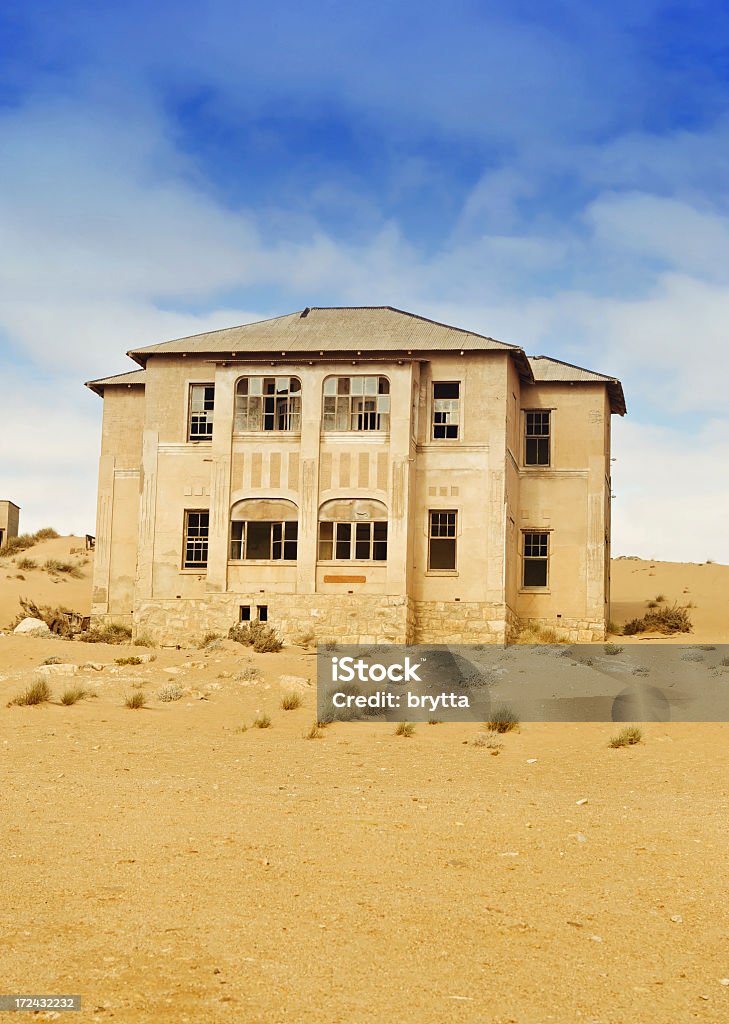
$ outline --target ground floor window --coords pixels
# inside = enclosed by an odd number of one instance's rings
[[[430,510],[429,515],[429,532],[428,569],[436,571],[450,571],[456,569],[457,525],[457,510]]]
[[[295,561],[297,557],[298,525],[297,521],[286,521],[280,522],[235,520],[231,524],[230,559],[235,561],[246,560],[278,560]]]
[[[524,587],[547,587],[548,580],[549,532],[523,532],[523,571],[522,582]]]
[[[337,561],[354,560],[377,561],[387,561],[387,521],[351,522],[336,522],[319,522],[319,559],[323,561],[333,560]]]
[[[184,515],[183,568],[205,569],[207,565],[208,555],[209,521],[209,512],[205,510],[187,510]]]

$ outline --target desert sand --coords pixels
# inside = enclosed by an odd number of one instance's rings
[[[505,736],[498,754],[472,744],[476,725],[418,725],[410,738],[395,736],[392,724],[334,723],[315,739],[304,738],[315,717],[315,655],[297,647],[258,656],[227,640],[210,650],[159,650],[0,635],[0,750],[3,761],[3,992],[81,994],[84,1008],[73,1021],[350,1024],[362,1022],[530,1024],[725,1021],[729,1018],[729,912],[726,891],[729,725],[647,723],[642,744],[617,750],[607,746],[617,727],[609,724],[527,724]],[[693,600],[695,633],[680,642],[729,642],[729,567],[625,561],[614,564],[615,620],[637,615],[656,594]],[[0,577],[0,623],[15,618],[18,593],[85,611],[90,577],[58,584],[37,569],[18,582],[11,562]],[[49,673],[53,701],[36,707],[5,707],[49,656],[78,667]],[[97,694],[67,708],[57,698],[72,684]],[[59,539],[52,555],[38,547],[25,554],[40,561],[82,543]],[[296,686],[302,707],[281,711],[281,695]],[[161,702],[157,694],[171,684],[184,691],[180,701]],[[148,706],[130,711],[123,698],[141,690]],[[136,665],[115,664],[131,654],[156,659]],[[271,716],[270,729],[252,727],[263,712]]]

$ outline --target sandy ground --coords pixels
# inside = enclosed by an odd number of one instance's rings
[[[363,1022],[534,1024],[581,1021],[604,1024],[729,1021],[729,925],[727,892],[729,725],[645,725],[642,744],[617,751],[607,744],[616,727],[606,724],[526,724],[506,736],[498,754],[470,745],[477,725],[418,725],[411,739],[395,736],[392,724],[334,723],[317,740],[303,738],[314,718],[315,690],[302,682],[303,706],[281,711],[282,673],[315,679],[314,656],[297,648],[256,656],[227,641],[211,652],[138,649],[0,635],[0,754],[2,758],[3,902],[0,958],[4,993],[81,993],[84,1009],[73,1021],[349,1024]],[[677,583],[690,587],[700,640],[729,641],[728,616],[712,620],[711,594],[726,603],[728,567],[687,566]],[[616,562],[626,613],[669,586],[670,566]],[[49,677],[54,702],[37,707],[5,707],[49,655],[86,668]],[[57,699],[68,685],[83,685],[98,695],[66,708]],[[136,687],[146,694],[147,708],[129,711],[123,701]],[[156,694],[171,683],[185,691],[179,702],[161,703]],[[258,668],[262,677],[252,685],[236,678],[247,664]],[[119,667],[114,659],[136,653],[155,661]],[[263,711],[273,719],[268,730],[251,727]]]

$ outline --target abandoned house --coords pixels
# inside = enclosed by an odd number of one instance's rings
[[[19,526],[19,518],[20,508],[14,502],[7,500],[0,500],[0,548],[6,545],[9,540],[18,536]]]
[[[122,621],[166,644],[249,620],[265,620],[289,638],[302,631],[344,642],[505,642],[526,621],[557,627],[572,639],[603,640],[608,612],[610,572],[610,415],[626,413],[622,387],[616,379],[543,356],[528,358],[522,348],[388,307],[367,308],[312,308],[269,320],[140,348],[127,353],[142,369],[87,383],[104,401],[92,615],[96,621]]]

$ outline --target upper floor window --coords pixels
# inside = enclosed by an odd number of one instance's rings
[[[208,555],[209,521],[209,510],[187,510],[184,515],[183,564],[183,568],[205,569],[207,565]]]
[[[280,431],[299,432],[301,428],[301,381],[296,377],[244,377],[239,380],[236,387],[235,404],[235,431]]]
[[[460,382],[433,382],[433,404],[432,439],[458,439],[460,422]]]
[[[523,532],[523,559],[522,582],[523,587],[547,587],[548,580],[549,532]]]
[[[525,439],[524,460],[526,466],[549,466],[551,457],[550,445],[551,417],[550,410],[526,410],[525,415]]]
[[[213,384],[191,384],[189,395],[188,434],[188,440],[192,441],[199,440],[208,440],[212,437],[213,429],[213,415],[215,388]]]
[[[456,569],[457,521],[458,514],[456,510],[430,510],[429,515],[429,530],[428,569],[438,571],[451,571]]]
[[[390,386],[387,378],[375,376],[353,376],[351,377],[329,377],[324,382],[323,427],[324,431],[389,431],[390,413]]]

